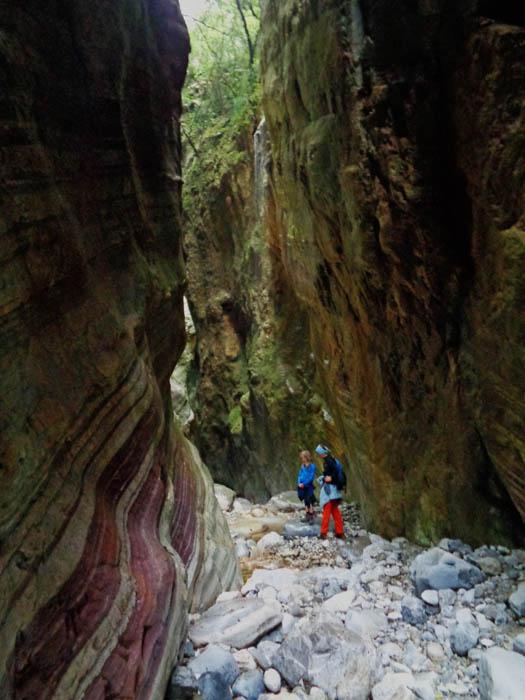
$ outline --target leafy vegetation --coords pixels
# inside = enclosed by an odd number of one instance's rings
[[[259,0],[208,0],[208,7],[197,20],[191,34],[192,51],[183,95],[184,107],[182,122],[185,185],[183,195],[184,206],[187,212],[191,211],[206,192],[220,184],[222,176],[248,155],[242,149],[242,141],[238,137],[256,117],[260,98],[257,52],[257,42],[259,26]]]

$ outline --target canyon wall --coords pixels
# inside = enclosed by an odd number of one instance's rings
[[[315,367],[305,329],[308,325],[305,313],[296,307],[294,295],[282,267],[278,240],[272,238],[274,226],[269,225],[275,213],[272,190],[267,175],[269,153],[264,123],[252,121],[239,132],[234,148],[244,155],[234,166],[224,171],[214,187],[203,188],[190,171],[185,178],[187,195],[185,238],[189,299],[196,332],[194,357],[188,371],[187,382],[195,417],[189,434],[198,446],[216,481],[229,485],[244,495],[257,500],[294,486],[300,462],[299,451],[313,447],[333,425],[314,389]],[[199,149],[217,148],[217,138],[211,144],[201,143]]]
[[[4,1],[0,6],[2,37],[0,42],[2,179],[0,324],[0,697],[5,698],[161,698],[186,630],[186,611],[210,603],[221,589],[237,584],[239,575],[226,525],[214,498],[211,481],[194,448],[174,429],[168,379],[184,345],[183,289],[184,277],[181,247],[178,116],[189,43],[177,1],[169,0],[127,0],[61,3],[28,1],[17,7]]]
[[[269,234],[280,259],[276,269],[291,289],[316,365],[317,387],[322,394],[348,459],[352,494],[360,501],[367,526],[388,536],[403,534],[424,543],[448,534],[474,542],[522,538],[525,513],[524,424],[524,306],[525,36],[523,13],[513,3],[431,0],[392,2],[385,0],[264,0],[260,40],[263,105],[272,151],[271,179],[276,207]]]

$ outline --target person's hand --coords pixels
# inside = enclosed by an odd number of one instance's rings
[[[303,484],[301,483],[297,486],[300,488],[304,488]]]
[[[324,479],[325,482],[330,483],[332,481],[332,477],[330,476],[325,476]]]

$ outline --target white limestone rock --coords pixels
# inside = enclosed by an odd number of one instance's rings
[[[223,485],[219,484],[214,484],[214,492],[220,508],[224,511],[229,511],[232,507],[236,495],[235,491]]]
[[[508,651],[498,647],[493,647],[482,654],[479,666],[479,691],[481,700],[523,700],[525,691],[525,657],[512,651]]]

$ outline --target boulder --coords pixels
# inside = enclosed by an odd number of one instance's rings
[[[457,654],[461,656],[465,656],[469,650],[477,644],[480,636],[480,629],[471,612],[467,609],[459,609],[456,614],[456,622],[452,627],[450,635],[450,642],[452,650]]]
[[[246,513],[252,510],[253,506],[252,502],[245,498],[235,498],[232,508],[234,512],[239,513]]]
[[[197,679],[190,668],[182,666],[176,668],[172,674],[167,688],[165,700],[193,700],[194,697],[198,689],[198,684]]]
[[[320,613],[316,618],[301,620],[288,635],[273,658],[274,666],[285,680],[292,686],[304,681],[318,686],[330,697],[337,697],[341,700],[366,700],[377,678],[377,657],[373,646],[353,632],[346,629],[342,623],[331,613]]]
[[[517,589],[510,595],[509,600],[509,604],[512,610],[520,617],[525,617],[525,581],[519,584]]]
[[[214,492],[220,508],[224,511],[229,511],[232,507],[236,495],[235,491],[223,485],[215,483],[214,486]]]
[[[525,655],[525,633],[522,633],[513,639],[513,651],[514,651],[520,654]]]
[[[256,547],[257,552],[262,553],[274,549],[283,543],[283,537],[279,534],[275,532],[269,532],[260,539],[257,544]]]
[[[424,603],[420,599],[413,596],[405,596],[401,602],[401,612],[403,620],[409,624],[414,625],[423,624],[427,619]]]
[[[234,696],[241,696],[249,700],[256,700],[263,693],[265,688],[263,680],[263,673],[259,670],[250,670],[241,674],[234,683],[232,689]]]
[[[299,499],[296,491],[287,491],[276,495],[271,498],[268,503],[268,506],[273,506],[282,511],[296,511],[304,509],[304,504]]]
[[[439,548],[432,548],[416,557],[411,567],[410,573],[419,596],[425,589],[452,589],[456,590],[460,588],[470,589],[475,585],[483,581],[485,577],[482,571],[477,567],[464,561],[458,557]]]
[[[232,653],[221,647],[211,644],[200,654],[192,658],[188,664],[188,670],[198,678],[205,673],[217,673],[225,680],[228,685],[232,685],[240,673],[238,665]]]
[[[232,700],[232,693],[228,684],[220,674],[212,672],[206,672],[198,680],[198,689],[203,700]]]
[[[512,651],[508,651],[498,647],[494,647],[482,653],[479,665],[479,691],[481,700],[523,700],[525,685],[525,657]]]
[[[273,656],[275,655],[281,646],[277,642],[262,640],[257,646],[254,651],[254,655],[259,665],[265,670],[273,666]]]
[[[197,620],[190,625],[189,637],[195,646],[202,646],[209,643],[221,643],[238,648],[242,648],[251,645],[282,622],[282,615],[276,611],[274,607],[265,604],[262,600],[244,598],[215,604],[210,608]]]

